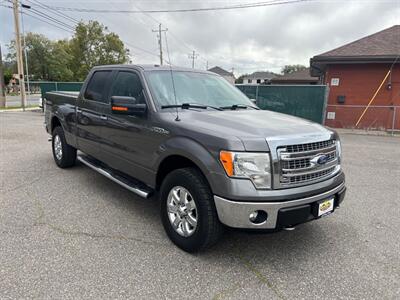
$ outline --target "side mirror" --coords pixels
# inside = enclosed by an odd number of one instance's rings
[[[136,98],[132,97],[122,96],[112,96],[111,99],[111,109],[112,113],[116,114],[137,115],[144,115],[147,109],[147,108],[146,104],[142,103],[137,103],[137,102]]]
[[[255,104],[257,104],[256,101],[257,103],[256,99],[251,98],[250,101],[254,103]]]

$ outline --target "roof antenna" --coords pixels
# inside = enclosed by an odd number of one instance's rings
[[[168,62],[170,69],[170,73],[172,82],[174,97],[174,99],[176,107],[176,116],[175,121],[180,121],[178,110],[176,94],[176,91],[175,86],[173,73],[171,63],[169,50],[167,37],[166,32],[165,30],[164,32],[165,38],[167,51],[168,57]]]

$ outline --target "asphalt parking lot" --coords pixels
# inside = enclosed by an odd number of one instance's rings
[[[0,299],[17,298],[77,298],[222,299],[400,299],[400,138],[394,137],[343,134],[344,161],[348,190],[346,199],[341,208],[331,216],[300,226],[295,230],[269,234],[253,234],[228,230],[218,245],[204,253],[190,255],[176,248],[165,235],[159,218],[157,202],[141,199],[81,164],[69,170],[58,169],[53,161],[50,144],[44,131],[42,114],[34,112],[0,112],[0,172],[1,176],[0,217]]]

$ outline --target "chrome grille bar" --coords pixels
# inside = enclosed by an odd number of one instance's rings
[[[279,183],[281,187],[300,185],[315,181],[319,181],[336,173],[340,168],[339,161],[337,155],[336,142],[333,138],[329,140],[305,144],[281,146],[277,148],[277,152],[279,161]],[[322,158],[321,162],[319,162],[319,158]]]

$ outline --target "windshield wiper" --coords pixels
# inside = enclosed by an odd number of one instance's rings
[[[260,110],[260,108],[254,106],[242,104],[233,104],[235,105],[227,106],[219,107],[222,109],[229,109],[233,110],[240,109],[244,109],[251,108],[256,110]]]
[[[181,103],[183,104],[179,104],[165,105],[161,106],[161,109],[172,108],[180,108],[184,109],[195,108],[203,109],[212,108],[216,110],[223,110],[223,109],[218,107],[207,105],[197,104],[185,103]]]

